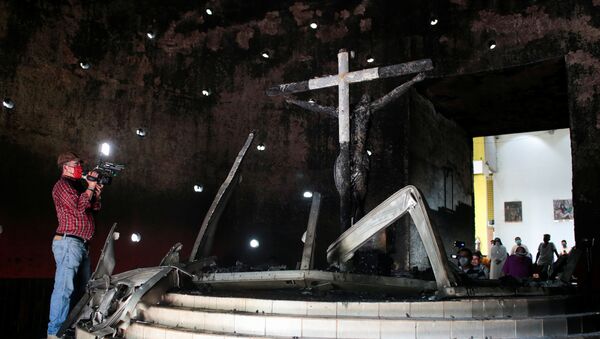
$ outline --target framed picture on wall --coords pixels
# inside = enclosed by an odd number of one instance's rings
[[[574,218],[573,211],[573,206],[572,199],[565,199],[561,200],[553,200],[553,205],[554,221],[572,220]]]
[[[505,202],[504,205],[505,222],[522,222],[522,202],[520,201],[511,201],[509,202]]]

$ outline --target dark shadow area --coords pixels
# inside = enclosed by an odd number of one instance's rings
[[[53,286],[54,279],[0,279],[0,317],[4,326],[1,337],[6,339],[21,338],[45,338],[48,320],[49,308],[49,302]]]
[[[466,130],[469,135],[473,137],[556,129],[569,127],[569,123],[566,68],[563,57],[531,64],[494,71],[426,80],[417,86],[418,90],[433,102],[438,112],[457,123]]]

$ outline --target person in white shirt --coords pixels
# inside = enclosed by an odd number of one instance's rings
[[[521,238],[517,236],[515,239],[515,244],[511,249],[510,253],[508,254],[512,255],[516,254],[516,251],[518,247],[521,247],[525,249],[526,255],[527,256],[533,260],[532,255],[527,246],[523,244]]]
[[[527,246],[523,244],[521,238],[517,236],[516,238],[515,236],[515,245],[511,248],[510,255],[512,255],[516,254],[516,249],[519,247],[523,247],[530,257],[531,257],[531,254]]]

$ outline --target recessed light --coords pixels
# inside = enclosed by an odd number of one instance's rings
[[[152,31],[150,31],[146,33],[146,37],[151,40],[155,38],[156,37],[156,33]]]
[[[270,55],[267,51],[263,51],[265,52],[262,52],[261,56],[266,59],[269,59],[270,57]]]
[[[311,97],[308,101],[309,104],[315,104],[315,99],[314,101]]]
[[[195,185],[194,184],[193,190],[194,188],[194,192],[201,193],[199,192],[203,192],[203,185],[197,185],[199,184]]]
[[[202,92],[201,92],[203,96],[210,96],[211,93],[210,90],[206,89],[203,89]]]
[[[371,56],[368,56],[366,60],[368,64],[369,63],[372,63],[376,60]]]
[[[131,238],[132,243],[133,242],[137,242],[136,243],[141,241],[141,235],[138,233],[132,233],[130,238]]]
[[[373,155],[371,154],[373,153],[369,150],[367,150],[368,157],[369,156]]]
[[[5,108],[9,109],[13,109],[15,105],[15,103],[9,98],[4,98],[2,103]]]
[[[494,40],[490,40],[488,43],[488,46],[490,50],[492,50],[496,48],[497,46],[495,41]]]
[[[258,248],[260,245],[259,241],[255,239],[252,239],[249,243],[250,247],[253,248]]]
[[[262,144],[257,145],[257,150],[262,151],[263,151],[267,148],[266,147],[265,145],[261,143]]]
[[[318,24],[316,22],[312,22],[310,25],[310,28],[315,29],[319,28],[318,27]]]
[[[313,193],[309,191],[305,191],[303,194],[303,197],[306,198],[312,198],[313,194]]]
[[[438,19],[436,18],[434,18],[430,20],[430,25],[433,26],[437,25],[438,21]]]
[[[205,10],[206,14],[211,15],[213,15],[213,11],[209,8],[208,8]]]
[[[142,128],[138,128],[136,131],[136,135],[142,138],[146,136],[147,133],[146,130]]]
[[[90,63],[85,61],[81,61],[79,64],[82,69],[86,70],[90,68],[91,66],[91,64]]]

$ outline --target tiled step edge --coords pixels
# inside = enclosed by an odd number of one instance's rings
[[[438,333],[442,335],[467,336],[520,337],[526,336],[563,335],[594,332],[600,330],[600,315],[596,313],[586,313],[577,315],[536,317],[524,319],[434,319],[428,318],[416,319],[412,318],[400,319],[372,318],[299,316],[213,311],[201,311],[196,309],[154,306],[140,312],[140,320],[178,328],[226,333],[265,336],[345,338],[377,338],[400,337]]]
[[[162,304],[202,309],[210,309],[224,311],[236,311],[254,313],[293,315],[322,316],[384,317],[441,318],[451,319],[456,318],[520,318],[547,315],[559,315],[567,313],[568,299],[562,296],[538,298],[491,299],[456,300],[431,302],[335,302],[279,300],[202,296],[170,293],[163,296]]]
[[[134,322],[127,329],[125,333],[125,338],[128,339],[249,339],[258,338],[263,339],[267,338],[276,339],[275,337],[255,336],[248,335],[232,334],[211,332],[191,331],[185,329],[146,323]]]

